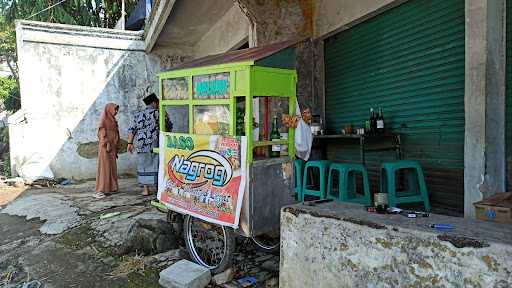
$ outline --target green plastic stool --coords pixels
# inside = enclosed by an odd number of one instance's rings
[[[431,208],[427,189],[422,168],[420,164],[417,161],[404,160],[400,161],[383,163],[381,169],[381,182],[380,184],[381,192],[388,193],[388,205],[391,207],[395,207],[399,204],[423,202],[425,211],[430,212]],[[397,182],[395,173],[401,170],[405,170],[404,176],[407,181],[409,190],[401,191],[399,196],[397,195],[396,186]]]
[[[297,199],[302,202],[302,193],[303,177],[305,162],[306,161],[299,159],[295,160],[294,161],[294,174],[295,186],[294,188],[297,195]]]
[[[329,172],[327,196],[328,199],[335,199],[342,202],[359,203],[367,206],[371,206],[371,197],[368,173],[365,167],[360,164],[355,164],[335,163],[330,165]],[[356,173],[360,173],[363,178],[363,186],[364,194],[360,195],[356,193]],[[338,171],[338,195],[334,195],[333,186],[334,175]]]
[[[327,181],[328,171],[331,161],[325,160],[320,160],[316,161],[309,161],[305,163],[302,189],[299,201],[303,202],[305,195],[315,196],[321,199],[326,199]],[[319,172],[319,189],[317,190],[310,186],[314,183],[310,184],[308,180],[312,180],[314,176],[310,173],[314,170],[311,168],[318,168]]]

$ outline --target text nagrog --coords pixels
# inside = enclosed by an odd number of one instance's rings
[[[186,181],[195,181],[202,176],[205,180],[212,180],[212,185],[219,187],[225,186],[230,180],[232,176],[232,168],[229,162],[224,157],[213,151],[203,150],[192,154],[186,159],[182,156],[177,155],[173,157],[171,165],[172,170],[185,176]],[[200,161],[192,161],[197,158],[210,159],[219,164],[217,165]]]

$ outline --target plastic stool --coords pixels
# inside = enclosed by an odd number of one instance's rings
[[[307,195],[319,197],[321,199],[326,199],[327,181],[328,171],[331,161],[325,160],[321,160],[317,161],[310,161],[306,162],[304,169],[304,173],[303,182],[300,200],[301,202],[304,201],[304,196]],[[311,173],[313,169],[311,168],[319,168],[319,190],[311,188],[313,187],[308,187],[309,183],[308,184],[308,179],[314,179],[308,177],[314,177]]]
[[[329,172],[327,195],[326,198],[335,199],[344,202],[357,203],[369,206],[371,205],[371,197],[368,173],[365,167],[360,164],[355,164],[335,163],[330,165]],[[356,193],[356,173],[360,173],[363,178],[363,189],[364,194],[360,195]],[[337,171],[339,175],[338,186],[339,195],[333,195],[334,175]]]
[[[294,189],[297,194],[297,199],[302,202],[302,193],[303,177],[305,162],[306,161],[299,159],[295,160],[294,161],[294,175],[295,185]]]
[[[388,193],[388,205],[391,207],[395,207],[399,204],[423,202],[425,211],[430,212],[431,208],[427,189],[422,168],[420,164],[416,161],[403,160],[405,161],[387,162],[383,163],[381,169],[381,192]],[[401,191],[401,195],[397,195],[396,186],[397,182],[395,173],[401,170],[405,170],[404,176],[408,183],[409,189],[405,191]]]

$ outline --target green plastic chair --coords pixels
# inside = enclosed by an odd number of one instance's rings
[[[304,171],[305,161],[300,159],[296,159],[295,161],[294,159],[294,172],[295,186],[294,188],[297,195],[297,199],[302,202],[302,195],[303,175]]]
[[[299,200],[303,202],[306,195],[318,197],[321,199],[326,199],[327,182],[327,178],[331,161],[325,160],[319,160],[317,161],[310,161],[306,162],[304,169],[303,183],[302,187],[301,196]],[[319,188],[313,187],[314,177],[312,172],[317,169],[313,169],[318,167],[319,173]]]
[[[422,168],[418,161],[402,160],[403,161],[387,162],[383,163],[381,169],[381,182],[380,188],[383,193],[388,193],[388,205],[391,207],[395,207],[399,204],[424,202],[423,203],[426,212],[430,212],[431,208],[427,189]],[[397,186],[396,172],[401,170],[404,170],[404,177],[407,181],[408,185],[408,189],[404,191],[397,192]]]
[[[365,167],[361,164],[335,163],[330,165],[329,172],[327,198],[330,199],[334,199],[343,202],[357,203],[369,206],[371,205],[371,196],[368,173]],[[363,195],[356,193],[356,174],[360,174],[363,178]],[[334,195],[334,186],[335,174],[338,174],[338,195]]]

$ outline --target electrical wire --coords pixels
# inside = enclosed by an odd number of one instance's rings
[[[67,0],[61,0],[61,1],[42,10],[34,14],[33,14],[24,20],[28,20],[35,16],[36,16],[41,13],[53,8],[54,7],[66,1]]]

